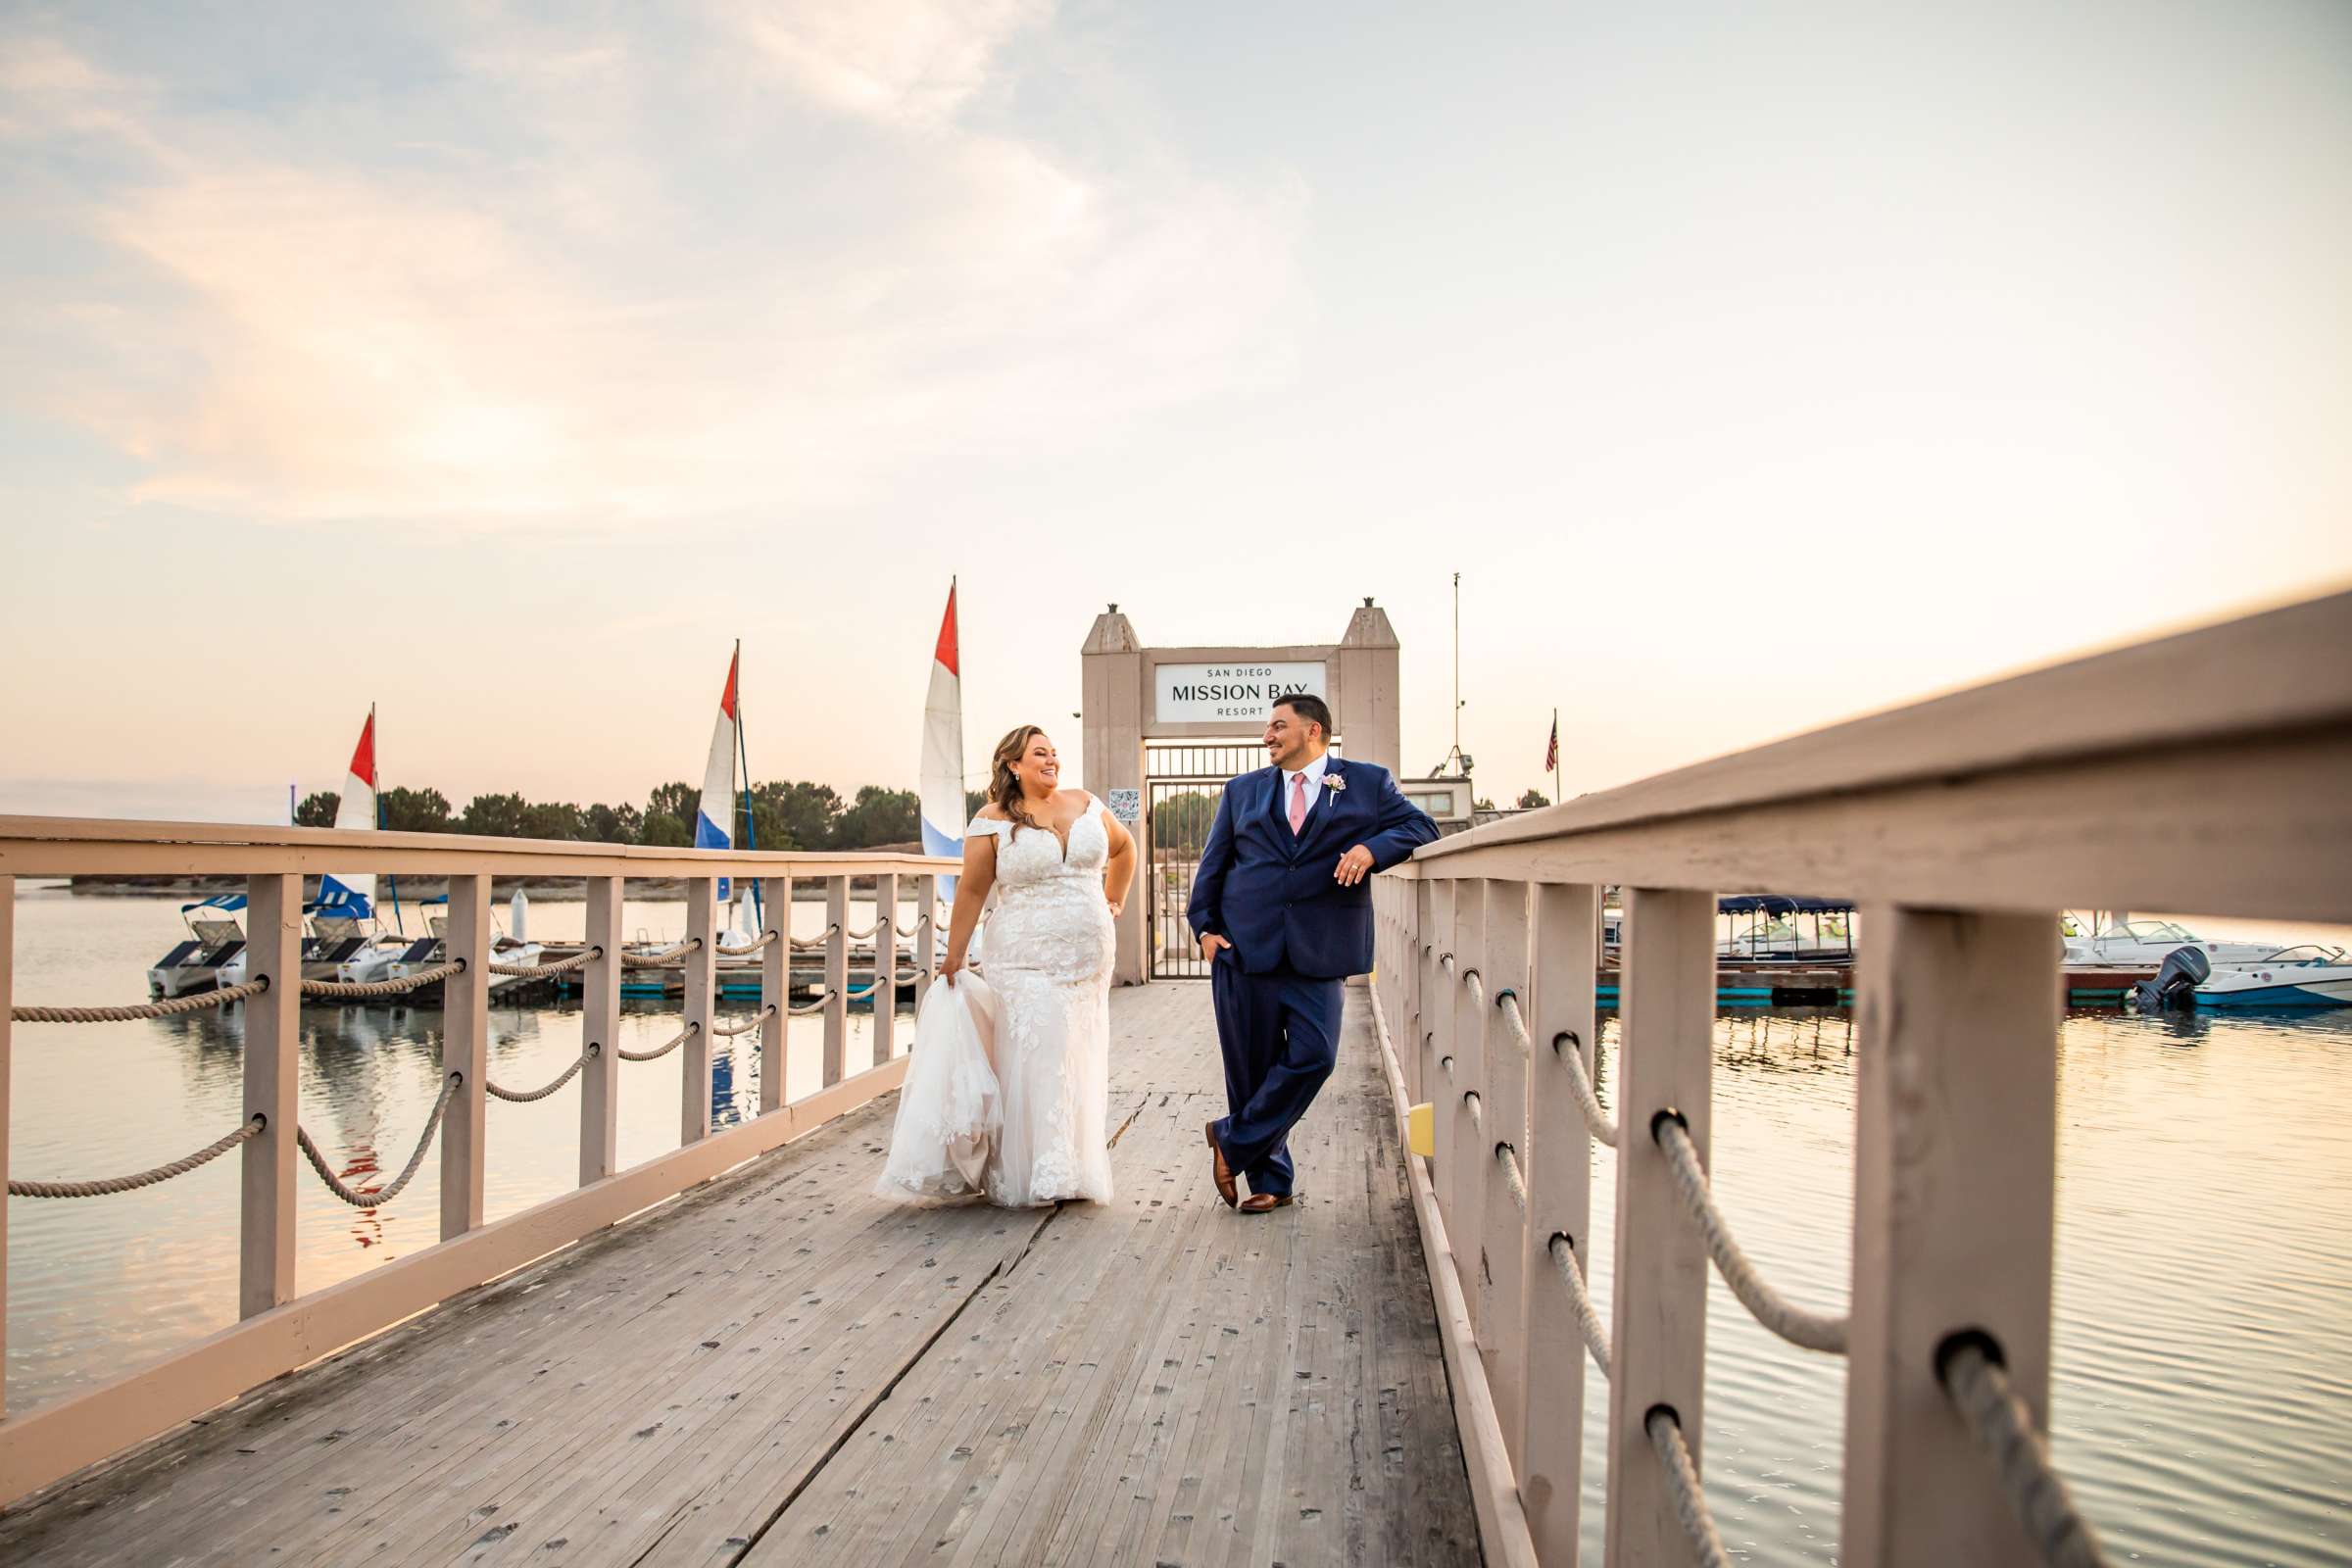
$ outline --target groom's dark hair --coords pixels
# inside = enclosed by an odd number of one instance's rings
[[[1320,728],[1323,739],[1328,746],[1333,732],[1333,721],[1330,708],[1321,698],[1307,693],[1299,693],[1278,698],[1273,707],[1291,707],[1298,718],[1316,723]]]

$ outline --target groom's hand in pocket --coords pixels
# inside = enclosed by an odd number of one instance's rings
[[[1231,943],[1221,936],[1213,933],[1202,934],[1200,943],[1200,956],[1204,962],[1212,961],[1219,950],[1230,950]]]

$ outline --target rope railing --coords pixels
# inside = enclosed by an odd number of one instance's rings
[[[1729,1568],[1729,1556],[1704,1502],[1699,1476],[1674,1410],[1664,1404],[1652,1406],[1644,1417],[1644,1428],[1664,1467],[1676,1513],[1700,1568]]]
[[[1477,1090],[1467,1090],[1462,1094],[1462,1102],[1470,1115],[1473,1125],[1483,1131],[1483,1099]]]
[[[403,995],[462,973],[466,968],[466,959],[457,958],[419,970],[411,975],[376,982],[340,982],[305,979],[300,983],[303,996],[349,1000]]]
[[[1569,1291],[1584,1341],[1594,1363],[1603,1376],[1610,1375],[1611,1357],[1608,1334],[1591,1298],[1582,1269],[1575,1255],[1571,1240],[1566,1234],[1554,1232],[1549,1241],[1548,1250],[1565,1287]]]
[[[857,942],[862,942],[877,935],[881,927],[881,922],[878,916],[876,920],[863,928],[850,930],[846,933],[850,940]]]
[[[729,946],[722,943],[714,946],[714,953],[724,956],[746,956],[760,952],[774,943],[779,935],[777,930],[770,928],[747,945]]]
[[[1728,1222],[1716,1203],[1686,1124],[1679,1114],[1666,1110],[1654,1118],[1652,1135],[1665,1155],[1678,1192],[1699,1227],[1717,1269],[1741,1304],[1768,1330],[1798,1347],[1842,1355],[1847,1348],[1847,1319],[1811,1312],[1786,1299],[1762,1280],[1730,1232]]]
[[[1529,1211],[1529,1200],[1524,1178],[1515,1151],[1509,1143],[1496,1143],[1494,1152],[1496,1159],[1502,1170],[1507,1189],[1524,1221]]]
[[[85,1023],[137,1021],[188,1013],[261,995],[269,989],[270,981],[265,977],[243,984],[203,993],[145,1004],[87,1007],[31,1005],[12,1005],[10,1012],[12,1022],[80,1024]]]
[[[674,966],[677,961],[700,947],[702,938],[690,938],[655,953],[629,953],[625,951],[620,957],[625,967],[660,967]]]
[[[677,1034],[661,1046],[648,1051],[633,1052],[624,1048],[615,1050],[617,1055],[622,1061],[641,1062],[659,1059],[682,1044],[700,1026],[689,1023]]]
[[[797,938],[790,938],[790,947],[795,951],[813,951],[824,947],[832,936],[841,932],[843,928],[837,923],[827,925],[825,932],[816,937],[807,939]]]
[[[1592,1137],[1606,1147],[1617,1147],[1617,1127],[1600,1103],[1578,1049],[1561,1049],[1564,1042],[1573,1048],[1577,1041],[1573,1033],[1564,1031],[1553,1038],[1554,1051],[1569,1070],[1580,1110]],[[1524,1052],[1533,1054],[1532,1043],[1517,994],[1506,989],[1495,999],[1513,1041]]]
[[[600,1047],[592,1042],[552,1081],[539,1089],[526,1092],[508,1090],[492,1079],[485,1077],[485,1092],[491,1096],[510,1102],[522,1103],[534,1102],[546,1099],[564,1087],[599,1053]]]
[[[742,1035],[758,1027],[778,1010],[771,1003],[756,1013],[734,1024],[722,1025],[714,1023],[710,1026],[710,1033],[717,1037],[730,1037]]]
[[[546,978],[577,970],[603,956],[602,947],[591,946],[577,955],[543,964],[529,965],[491,963],[487,966],[490,972],[497,975],[526,979]]]
[[[1979,1334],[1955,1336],[1938,1356],[1937,1370],[1947,1395],[1983,1452],[1995,1464],[2001,1492],[2042,1560],[2054,1568],[2107,1568],[2101,1545],[2053,1464],[2028,1406],[2011,1386],[1997,1348]],[[1688,1125],[1670,1109],[1654,1118],[1651,1129],[1684,1205],[1697,1224],[1713,1264],[1737,1298],[1762,1326],[1793,1345],[1831,1354],[1847,1353],[1849,1319],[1804,1309],[1773,1290],[1740,1249],[1713,1194]],[[1644,1430],[1665,1471],[1672,1507],[1701,1568],[1729,1568],[1730,1558],[1704,1500],[1702,1482],[1675,1410],[1658,1404],[1644,1415]],[[1603,1377],[1611,1374],[1612,1347],[1568,1235],[1555,1231],[1546,1246],[1575,1313],[1585,1348]],[[1552,1036],[1553,1052],[1569,1071],[1580,1114],[1595,1141],[1617,1148],[1619,1127],[1601,1104],[1575,1033],[1565,1030]],[[1514,1146],[1499,1141],[1493,1148],[1506,1187],[1524,1221],[1532,1202]],[[1528,1024],[1516,991],[1503,987],[1492,1000],[1504,1014],[1511,1041],[1521,1052],[1534,1054]],[[1485,985],[1479,971],[1423,943],[1419,952],[1467,988],[1475,1004],[1485,1004]],[[1461,1092],[1462,1104],[1483,1134],[1482,1099],[1475,1089]],[[1439,1061],[1449,1082],[1456,1078],[1454,1056],[1446,1054]]]
[[[833,999],[836,994],[829,990],[809,1003],[785,1008],[788,1016],[807,1016],[821,1011]]]
[[[330,1170],[306,1129],[297,1126],[298,1145],[318,1176],[333,1195],[349,1205],[365,1210],[376,1208],[392,1200],[414,1178],[442,1122],[447,1105],[464,1079],[460,1072],[448,1072],[420,1138],[401,1174],[388,1186],[372,1194],[363,1194],[348,1186]]]
[[[1938,1353],[1937,1370],[1945,1391],[1984,1454],[1992,1460],[2005,1500],[2045,1563],[2055,1568],[2104,1568],[2107,1559],[2087,1520],[2080,1513],[2065,1483],[2051,1463],[2044,1441],[2034,1427],[2032,1414],[2011,1384],[1995,1347],[1980,1335],[1954,1336]]]
[[[7,1183],[8,1196],[37,1199],[73,1199],[115,1195],[161,1183],[195,1169],[258,1136],[267,1126],[267,1117],[257,1112],[246,1123],[205,1148],[181,1158],[137,1173],[119,1177],[55,1182],[10,1179]]]

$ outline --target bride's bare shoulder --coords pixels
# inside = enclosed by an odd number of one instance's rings
[[[993,821],[1007,821],[1009,818],[1000,804],[992,802],[982,808],[977,814],[978,818]]]

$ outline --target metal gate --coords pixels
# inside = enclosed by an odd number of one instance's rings
[[[1149,883],[1147,939],[1152,978],[1207,978],[1209,966],[1201,960],[1186,915],[1194,878],[1227,783],[1238,774],[1267,765],[1262,742],[1241,741],[1146,745],[1145,874]]]

